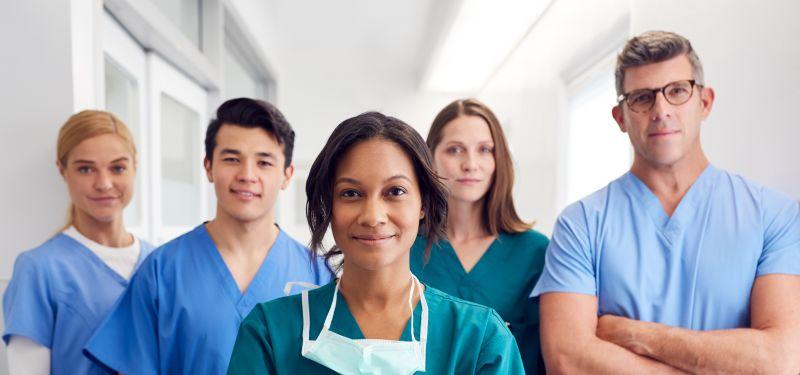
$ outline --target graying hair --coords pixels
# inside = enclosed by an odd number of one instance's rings
[[[675,33],[666,31],[648,31],[630,39],[617,57],[615,72],[615,80],[617,95],[624,94],[624,85],[625,71],[630,68],[666,61],[680,55],[686,55],[693,68],[693,78],[697,84],[703,84],[703,69],[699,58],[688,39]]]

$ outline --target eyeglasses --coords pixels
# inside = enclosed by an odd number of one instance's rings
[[[680,80],[668,84],[660,88],[652,89],[641,89],[632,91],[619,96],[617,99],[618,103],[625,101],[629,108],[634,112],[641,113],[646,112],[652,109],[655,103],[657,94],[661,92],[667,102],[673,105],[680,105],[686,103],[692,96],[694,86],[702,87],[702,84],[696,84],[696,80]]]

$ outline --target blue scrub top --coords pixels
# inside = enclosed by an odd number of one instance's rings
[[[800,274],[800,205],[787,196],[709,165],[686,193],[671,217],[666,214],[657,198],[641,180],[629,172],[599,191],[567,207],[558,220],[547,252],[545,269],[532,294],[536,296],[549,292],[570,292],[598,296],[598,315],[610,314],[696,330],[730,329],[749,326],[749,299],[755,278],[769,274]]]
[[[428,332],[426,350],[426,371],[417,374],[498,374],[509,375],[524,374],[523,366],[515,340],[498,314],[490,308],[453,297],[426,285],[424,294],[428,307]],[[301,296],[294,295],[258,305],[241,325],[228,371],[228,375],[249,374],[336,374],[331,370],[301,355],[303,322]],[[309,336],[313,341],[318,337],[332,302],[335,286],[335,282],[308,292],[310,321]],[[341,293],[339,292],[330,330],[351,339],[364,339],[364,336]],[[421,304],[417,303],[414,309],[414,331],[418,336],[421,329]],[[400,341],[411,341],[411,329],[409,320],[401,336]]]
[[[246,291],[242,294],[204,225],[200,225],[193,230],[159,247],[143,263],[119,303],[90,340],[84,351],[92,359],[117,372],[129,374],[221,374],[225,373],[240,323],[256,304],[284,296],[284,288],[288,282],[303,282],[318,285],[328,283],[333,277],[321,257],[312,257],[310,251],[281,231]]]
[[[7,345],[12,336],[23,336],[51,349],[51,373],[56,374],[106,374],[102,369],[83,356],[81,349],[111,310],[128,285],[128,281],[110,268],[94,253],[76,240],[66,235],[59,233],[37,248],[22,253],[16,258],[13,274],[3,298],[5,325],[3,339]],[[152,245],[140,240],[141,249],[136,268],[153,249]]]

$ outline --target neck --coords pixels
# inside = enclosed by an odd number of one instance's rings
[[[279,234],[279,230],[272,219],[272,215],[266,215],[262,218],[251,221],[242,221],[238,220],[218,209],[218,216],[206,224],[206,228],[211,236],[219,251],[233,253],[259,253],[263,252],[265,248],[265,244],[272,244]]]
[[[685,156],[675,163],[668,165],[656,165],[645,160],[637,154],[635,157],[631,172],[644,182],[645,184],[661,202],[670,216],[682,198],[710,163],[702,150],[698,150]]]
[[[389,307],[405,306],[408,296],[412,276],[408,263],[408,257],[405,257],[405,267],[392,267],[373,271],[362,269],[352,264],[345,264],[345,268],[342,274],[339,289],[349,306],[360,309],[368,309],[372,311]]]
[[[448,205],[447,226],[446,230],[448,238],[451,242],[461,242],[476,238],[488,236],[488,232],[484,226],[483,220],[484,214],[484,200],[482,199],[476,202],[468,202],[456,201],[450,198]]]
[[[132,245],[134,241],[133,236],[125,230],[121,213],[111,221],[100,221],[81,211],[74,208],[76,212],[74,220],[72,224],[82,235],[95,242],[108,247],[123,247]]]

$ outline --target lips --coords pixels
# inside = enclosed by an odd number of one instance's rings
[[[648,134],[648,137],[660,137],[667,136],[680,133],[680,131],[676,130],[659,130],[661,131],[652,132]]]
[[[475,185],[481,182],[481,180],[480,179],[468,178],[459,178],[461,179],[456,179],[457,182],[466,185]]]
[[[243,189],[230,189],[230,192],[236,196],[240,198],[245,200],[249,200],[262,197],[261,196],[261,194],[249,190]]]
[[[114,196],[103,196],[99,197],[89,197],[90,200],[94,202],[101,203],[109,203],[114,201],[118,199],[118,197]]]
[[[366,234],[362,235],[355,235],[351,237],[361,243],[365,245],[372,246],[379,246],[384,244],[388,242],[392,239],[398,235],[392,234]]]

